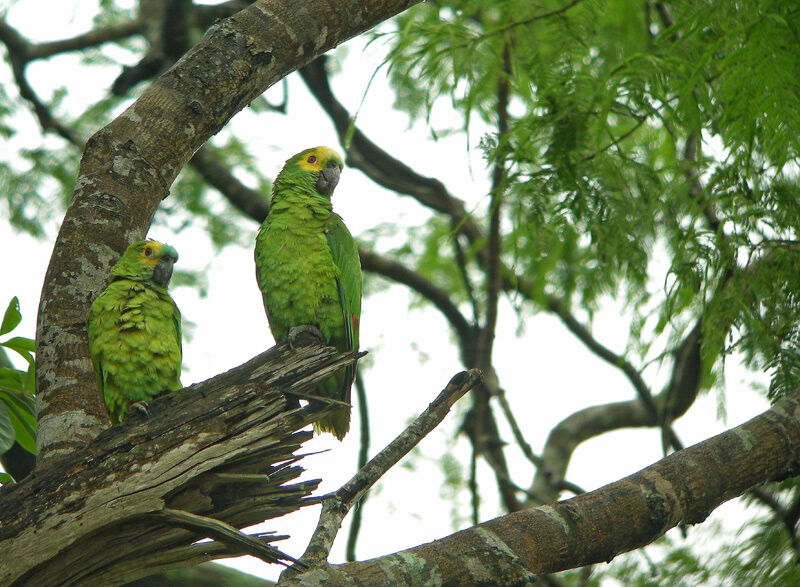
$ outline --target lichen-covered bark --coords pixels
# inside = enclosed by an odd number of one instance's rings
[[[513,513],[484,523],[430,543],[368,561],[318,568],[282,581],[280,585],[410,585],[433,584],[460,585],[527,585],[538,575],[611,560],[617,555],[646,545],[680,523],[700,524],[717,506],[764,482],[781,480],[800,473],[800,389],[761,415],[740,426],[684,450],[679,451],[624,479],[566,501]]]
[[[285,346],[275,347],[244,365],[212,379],[156,399],[148,405],[149,417],[134,411],[122,425],[109,428],[87,446],[54,464],[41,467],[19,484],[0,488],[0,585],[115,584],[175,566],[185,566],[220,556],[237,554],[236,549],[218,543],[190,546],[205,535],[170,526],[159,514],[166,508],[214,518],[240,528],[281,516],[307,503],[317,481],[289,484],[302,472],[293,453],[312,433],[298,431],[318,415],[299,407],[294,394],[308,393],[316,383],[355,359],[355,355],[337,356],[335,349],[314,345],[293,351]]]
[[[65,455],[91,440],[106,423],[107,415],[96,390],[85,336],[85,322],[89,305],[105,284],[109,267],[130,242],[145,237],[155,211],[177,175],[198,148],[244,106],[285,75],[338,44],[414,4],[419,0],[395,0],[304,2],[259,0],[235,15],[213,26],[198,44],[156,81],[134,104],[88,141],[81,163],[74,193],[51,257],[40,302],[37,330],[37,450],[40,463]]]

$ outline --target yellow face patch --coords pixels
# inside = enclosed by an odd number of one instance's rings
[[[304,152],[302,157],[297,162],[298,166],[305,171],[312,172],[318,172],[325,168],[327,164],[331,159],[335,159],[341,163],[342,160],[339,154],[334,150],[324,146],[321,146]]]
[[[155,241],[146,241],[145,245],[140,253],[140,257],[143,262],[155,265],[158,262],[162,255],[162,250],[163,246],[162,243]]]

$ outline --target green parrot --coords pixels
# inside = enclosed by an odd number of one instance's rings
[[[340,155],[328,147],[316,147],[301,152],[288,159],[273,183],[271,206],[267,217],[259,229],[254,252],[257,279],[271,331],[277,342],[287,340],[290,329],[301,326],[312,326],[318,329],[327,343],[343,352],[357,351],[362,287],[361,267],[356,243],[340,217],[332,211],[331,196],[338,182],[343,165]],[[321,383],[314,395],[350,403],[350,391],[355,375],[355,366],[350,365]],[[341,441],[350,427],[350,406],[343,406],[313,424],[316,432],[330,432]]]
[[[151,240],[132,243],[112,269],[110,282],[106,288],[95,300],[90,308],[87,327],[89,348],[100,392],[107,407],[113,424],[120,423],[131,403],[146,402],[166,390],[176,390],[181,388],[180,378],[182,358],[181,313],[166,289],[179,254],[173,247]]]

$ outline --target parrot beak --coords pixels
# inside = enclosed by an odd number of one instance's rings
[[[318,193],[325,196],[330,196],[333,192],[338,183],[341,171],[340,167],[335,161],[331,160],[327,165],[320,173],[315,186]]]
[[[155,283],[160,286],[166,288],[169,282],[173,272],[173,267],[175,259],[170,256],[163,256],[158,262],[154,268],[152,278]]]

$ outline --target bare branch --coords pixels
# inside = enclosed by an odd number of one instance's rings
[[[482,375],[478,369],[472,369],[454,376],[443,390],[420,416],[397,437],[374,457],[351,479],[334,493],[323,498],[320,519],[307,548],[300,561],[310,567],[319,566],[326,561],[342,521],[353,505],[382,476],[415,446],[442,421],[457,400],[481,381]]]
[[[41,100],[32,88],[27,80],[25,73],[26,65],[30,59],[29,54],[31,46],[18,32],[7,24],[4,20],[0,19],[0,40],[6,45],[14,78],[19,90],[21,97],[30,103],[42,129],[46,131],[53,131],[72,144],[82,149],[84,143],[82,138],[72,129],[64,125],[53,116],[49,109]]]
[[[142,22],[138,19],[131,20],[92,30],[72,38],[35,44],[31,45],[27,55],[27,61],[47,58],[59,54],[95,47],[108,42],[118,41],[142,32]]]
[[[260,223],[266,218],[269,208],[268,194],[263,194],[244,185],[220,161],[214,153],[212,147],[205,145],[195,153],[190,163],[203,179],[221,193],[230,203],[247,217]]]

